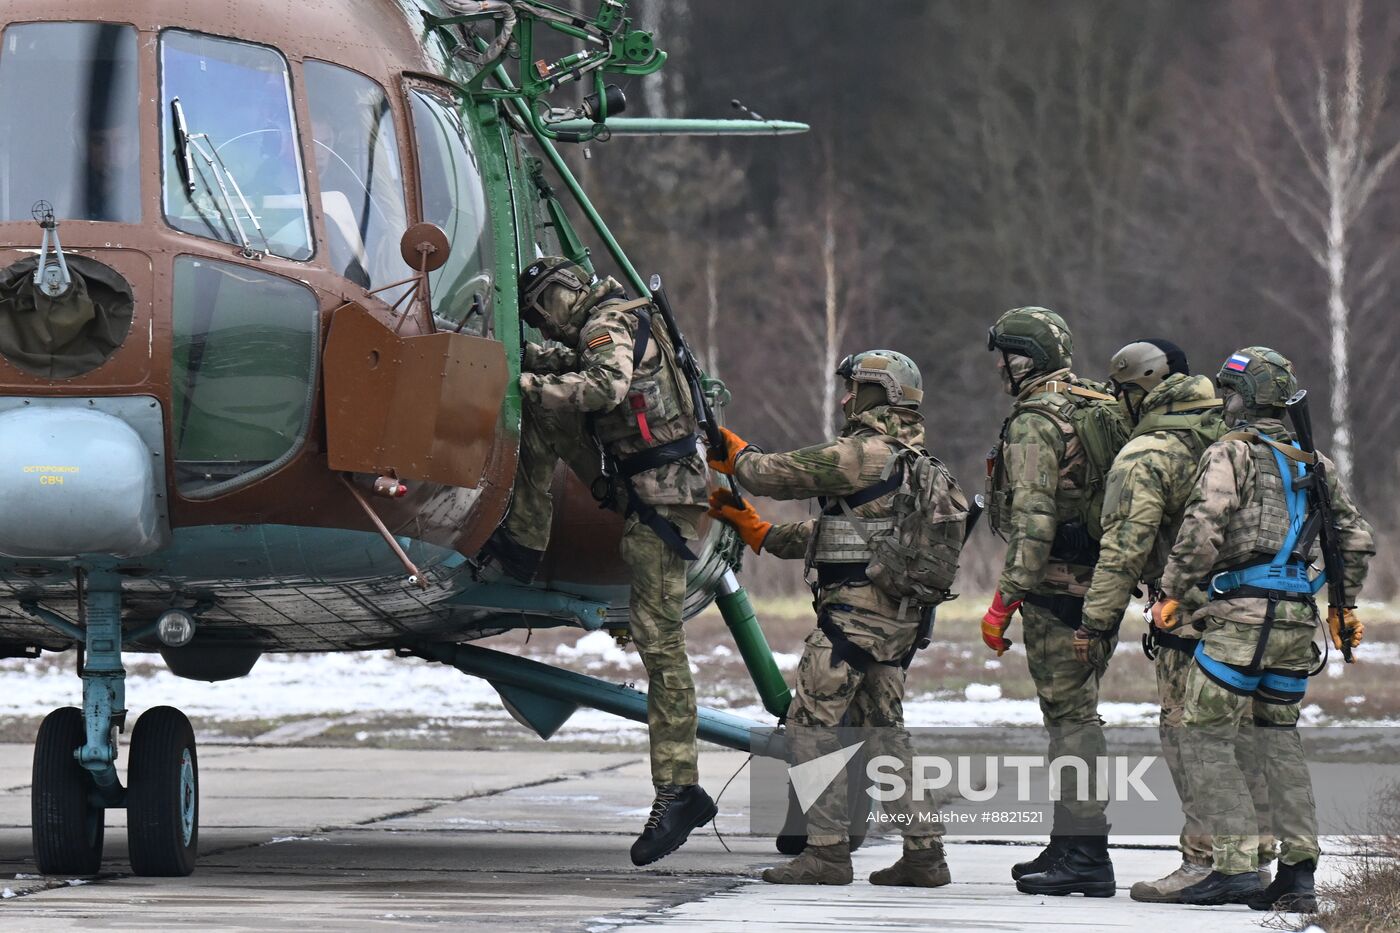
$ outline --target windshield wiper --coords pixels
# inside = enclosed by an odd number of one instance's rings
[[[206,133],[190,133],[180,101],[177,96],[171,101],[175,124],[177,148],[188,193],[192,201],[197,189],[196,177],[203,179],[203,174],[195,171],[192,152],[197,153],[208,166],[217,188],[210,187],[206,181],[205,186],[212,194],[216,193],[222,203],[219,212],[228,230],[236,235],[244,256],[250,259],[259,257],[263,253],[253,248],[229,191],[230,185],[264,245],[264,253],[269,244],[268,240],[231,170],[225,165],[214,143]]]
[[[180,159],[179,166],[182,178],[189,195],[194,195],[196,191],[196,183],[194,179],[194,167],[190,152],[190,143],[187,123],[179,96],[172,98],[171,103],[176,140],[176,151]]]

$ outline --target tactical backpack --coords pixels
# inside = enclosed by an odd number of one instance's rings
[[[1112,395],[1089,388],[1068,383],[1053,381],[1043,386],[1042,393],[1067,395],[1068,401],[1061,402],[1048,398],[1033,398],[1021,404],[1015,413],[1033,412],[1044,416],[1059,428],[1067,444],[1077,438],[1086,470],[1085,484],[1077,503],[1077,519],[1094,543],[1102,538],[1101,516],[1107,476],[1116,455],[1128,440],[1130,432],[1120,404]],[[1005,475],[1004,442],[997,447],[995,463],[991,472],[992,484],[993,528],[1001,534],[1009,509],[1009,483]]]
[[[876,523],[872,532],[865,521],[856,516],[847,500],[838,500],[844,515],[868,546],[870,555],[865,572],[872,585],[901,602],[901,618],[908,605],[933,606],[953,598],[951,587],[957,572],[969,512],[968,503],[956,480],[942,463],[923,450],[892,440],[896,450],[884,469],[882,479],[901,477],[891,499],[889,520]]]

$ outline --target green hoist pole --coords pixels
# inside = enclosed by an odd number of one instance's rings
[[[732,570],[725,570],[716,591],[716,605],[732,634],[765,709],[776,717],[785,718],[791,701],[791,692],[773,657],[772,651],[760,627],[749,597]],[[551,140],[536,130],[523,101],[516,100],[511,102],[553,168],[568,189],[628,281],[640,296],[651,297],[651,292],[590,200]],[[512,89],[512,85],[503,68],[497,66],[494,74],[504,89]]]

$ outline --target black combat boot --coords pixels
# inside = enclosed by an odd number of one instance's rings
[[[496,562],[507,575],[526,585],[533,583],[543,556],[545,552],[525,547],[514,540],[502,525],[495,530],[482,549],[482,555]]]
[[[1307,860],[1294,865],[1279,864],[1277,876],[1260,895],[1248,901],[1248,906],[1255,910],[1273,910],[1306,913],[1316,911],[1314,876],[1316,860]]]
[[[691,831],[709,822],[718,812],[713,799],[697,784],[691,785],[662,785],[657,787],[655,800],[649,817],[641,833],[631,848],[631,859],[634,865],[641,866],[657,861],[678,849],[686,840]]]
[[[1202,905],[1211,906],[1229,904],[1247,904],[1263,895],[1265,891],[1259,881],[1257,870],[1251,870],[1239,874],[1229,875],[1213,870],[1206,878],[1181,890],[1178,895],[1178,903],[1190,905]]]
[[[1115,875],[1107,847],[1107,835],[1073,836],[1065,838],[1066,848],[1062,857],[1048,869],[1041,872],[1022,875],[1017,881],[1017,890],[1023,893],[1060,896],[1077,893],[1090,897],[1113,897],[1116,892]]]
[[[1065,831],[1069,818],[1068,812],[1060,803],[1054,805],[1050,843],[1033,859],[1013,865],[1011,872],[1014,881],[1026,875],[1043,872],[1049,869],[1064,855],[1068,845],[1068,836]]]

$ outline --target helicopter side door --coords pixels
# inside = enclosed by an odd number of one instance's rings
[[[491,206],[470,123],[464,120],[450,91],[430,82],[406,78],[404,88],[410,118],[423,225],[409,229],[404,242],[404,259],[411,260],[419,240],[433,247],[426,268],[426,295],[406,301],[399,313],[425,316],[420,335],[404,336],[384,323],[360,305],[348,305],[334,315],[326,353],[326,391],[330,466],[341,471],[393,473],[399,477],[473,488],[479,485],[493,450],[508,378],[504,346],[493,337],[497,271]],[[431,244],[439,229],[446,239]]]

